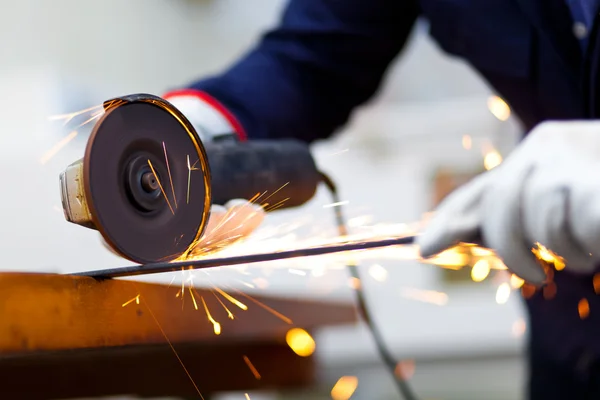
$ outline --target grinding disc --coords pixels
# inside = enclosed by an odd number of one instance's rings
[[[169,103],[162,99],[151,95],[135,95],[105,102],[105,112],[94,127],[87,145],[83,167],[84,190],[94,225],[109,245],[122,256],[138,263],[169,261],[181,258],[201,236],[208,220],[211,202],[210,176],[206,154],[197,134],[183,115]]]

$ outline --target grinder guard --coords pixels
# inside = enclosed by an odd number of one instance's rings
[[[105,101],[103,114],[93,128],[87,144],[84,158],[70,165],[61,175],[60,180],[62,201],[66,220],[99,231],[108,245],[120,255],[135,262],[144,263],[162,260],[167,261],[181,258],[203,233],[208,219],[211,204],[210,175],[206,153],[198,136],[186,118],[171,104],[158,97],[145,94],[138,94]],[[188,157],[195,170],[189,174],[187,161]]]

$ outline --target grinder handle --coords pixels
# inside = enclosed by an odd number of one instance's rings
[[[241,142],[210,142],[205,145],[211,177],[212,204],[223,204],[232,199],[239,198],[250,200],[260,196],[256,203],[264,205],[267,211],[277,209],[295,207],[302,205],[312,199],[321,180],[321,175],[317,168],[307,143],[296,140],[253,140]]]

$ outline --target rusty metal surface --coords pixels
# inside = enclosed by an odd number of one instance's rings
[[[200,289],[195,293],[198,310],[194,307],[192,298],[186,287],[184,303],[176,294],[180,287],[121,280],[98,281],[92,278],[49,274],[27,273],[0,273],[0,360],[32,352],[51,351],[159,344],[166,343],[165,336],[173,343],[201,343],[208,345],[230,341],[269,339],[282,342],[286,331],[295,325],[309,330],[321,326],[353,323],[357,320],[353,305],[301,300],[252,297],[277,312],[277,316],[243,295],[235,291],[228,292],[249,307],[245,312],[221,297],[236,319],[229,319],[225,310],[211,291]],[[203,307],[201,297],[205,300],[213,318],[221,324],[221,335],[216,335]],[[123,303],[139,295],[140,303],[133,302],[124,307]]]

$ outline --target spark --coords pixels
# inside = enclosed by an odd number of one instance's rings
[[[496,167],[501,164],[503,159],[499,152],[495,150],[491,150],[484,155],[484,165],[485,169],[489,171],[490,170]]]
[[[39,161],[42,165],[46,164],[49,160],[53,158],[56,154],[70,142],[78,135],[78,132],[74,130],[56,144],[41,157]]]
[[[374,264],[369,267],[368,274],[375,280],[379,282],[385,282],[388,276],[388,272],[385,268],[378,264]]]
[[[221,289],[215,286],[214,289],[226,299],[241,309],[245,311],[249,308],[243,303],[233,297]]]
[[[241,283],[249,288],[253,289],[256,287],[252,284],[238,279],[239,280],[237,281]]]
[[[192,298],[195,310],[198,310],[198,306],[194,295],[192,289],[191,285],[189,288],[189,292],[191,297]]]
[[[235,269],[237,269],[237,273],[238,271],[241,275],[245,275],[248,276],[252,274],[246,270],[247,266],[245,265],[241,265],[236,268],[237,267],[232,267]]]
[[[306,330],[299,328],[291,328],[286,334],[286,342],[293,352],[298,355],[302,357],[307,357],[313,354],[316,348],[316,344],[314,340],[310,334]]]
[[[187,159],[188,175],[187,194],[187,204],[189,204],[190,193],[191,183],[191,172],[197,170],[197,169],[190,165],[190,162],[189,155],[187,155]]]
[[[354,376],[343,376],[337,381],[331,391],[332,400],[349,400],[354,393],[358,385],[358,378]]]
[[[291,268],[287,271],[291,274],[293,274],[301,276],[306,276],[306,272],[301,270],[295,269],[291,269]]]
[[[361,227],[372,222],[373,221],[373,217],[369,215],[365,215],[365,216],[354,217],[354,218],[349,219],[347,223],[348,227]]]
[[[75,127],[75,129],[80,128],[82,127],[103,115],[104,111],[102,110],[96,114],[92,114],[92,116],[88,119],[82,123]]]
[[[67,122],[71,120],[75,117],[91,111],[96,110],[101,107],[103,106],[101,105],[97,105],[92,107],[75,112],[71,113],[65,114],[56,115],[48,117],[48,120],[60,120],[64,119],[68,121]]]
[[[231,219],[235,217],[237,211],[235,206],[226,211],[225,216],[221,218],[217,225],[210,233],[210,235],[214,235],[224,227]],[[224,244],[231,243],[232,239],[240,238],[240,235],[235,236],[231,235],[223,240]],[[252,204],[252,199],[242,206],[242,209],[248,207]],[[231,231],[232,233],[235,229],[239,229],[239,228],[244,225],[241,225],[232,229]],[[210,241],[205,243],[210,245]]]
[[[448,302],[448,295],[443,292],[434,291],[430,290],[425,290],[414,288],[406,287],[401,289],[400,295],[405,298],[432,304],[440,306],[445,306]]]
[[[471,149],[472,145],[472,140],[470,136],[468,135],[464,135],[462,139],[462,144],[463,148],[467,150]]]
[[[253,197],[248,200],[248,203],[253,203],[259,199],[262,195],[264,195],[264,193],[262,194],[258,193],[253,196]]]
[[[213,282],[209,280],[209,282],[212,287],[211,291],[217,300],[225,310],[228,314],[228,318],[234,320],[234,315],[221,299],[217,296],[217,292],[221,294],[225,298],[243,310],[248,310],[247,306],[231,296],[227,293],[217,287]],[[207,275],[209,275],[207,271],[202,271]],[[196,291],[197,295],[201,295]]]
[[[269,203],[264,203],[266,202],[273,196],[283,189],[284,188],[290,183],[288,182],[285,183],[266,198],[263,201],[263,207],[264,207]],[[263,195],[267,193],[266,191],[255,200],[257,201]]]
[[[258,371],[247,356],[245,355],[244,354],[243,358],[246,364],[256,379],[259,380],[261,379],[261,376]]]
[[[139,294],[133,298],[122,304],[122,307],[125,307],[135,301],[139,306],[140,302],[140,294]]]
[[[350,150],[347,148],[345,149],[344,149],[331,153],[330,156],[334,156],[342,154],[347,152]]]
[[[515,289],[517,289],[521,288],[524,284],[525,283],[523,279],[514,274],[511,274],[510,281],[511,287]]]
[[[228,316],[228,318],[232,320],[234,319],[234,315],[233,314],[229,309],[217,295],[213,289],[212,291],[211,291],[217,300],[225,310],[227,312]]]
[[[531,298],[535,293],[536,291],[536,287],[532,285],[525,283],[521,288],[521,293],[524,298],[527,299]]]
[[[213,325],[213,327],[215,335],[220,335],[221,333],[221,324],[214,320],[211,314],[205,301],[203,296],[201,296],[201,299],[208,319]]]
[[[600,273],[596,273],[593,277],[593,282],[594,290],[596,294],[600,294]]]
[[[349,278],[348,285],[349,287],[355,290],[359,290],[361,286],[361,282],[359,278],[354,277],[350,277],[352,278]]]
[[[175,193],[174,186],[170,169],[170,166],[167,154],[166,145],[164,141],[162,143],[164,151],[165,158],[166,164],[172,190],[174,204],[177,209],[177,202]]]
[[[423,262],[432,264],[452,269],[459,269],[468,264],[469,259],[469,255],[461,251],[460,248],[454,248],[452,249],[446,250],[432,257],[421,261]]]
[[[512,335],[516,337],[519,337],[523,335],[526,331],[526,323],[524,319],[520,318],[513,323],[512,328]]]
[[[272,308],[248,295],[236,289],[232,288],[234,290],[254,303],[270,313],[290,325],[293,323],[291,319],[282,314],[278,312]]]
[[[511,112],[510,108],[506,102],[501,98],[497,96],[491,96],[488,98],[487,105],[489,110],[495,117],[501,121],[506,121],[510,118]]]
[[[285,203],[285,202],[289,200],[289,196],[288,198],[283,199],[276,203],[271,206],[268,206],[268,208],[265,204],[265,211],[273,211],[278,208],[282,207]]]
[[[251,236],[233,246],[219,246],[219,255],[226,257],[259,253],[292,250],[300,245],[305,246],[324,246],[346,242],[350,240],[371,240],[393,236],[411,235],[419,231],[422,226],[422,221],[410,224],[389,224],[381,223],[365,227],[364,224],[369,222],[372,218],[355,217],[358,225],[362,225],[362,232],[341,238],[337,235],[332,237],[328,232],[316,232],[314,228],[310,231],[310,237],[300,239],[299,228],[307,228],[315,219],[304,217],[299,220],[271,227],[262,227]],[[399,246],[391,248],[351,253],[356,262],[374,257],[378,259],[385,258],[397,260],[415,260],[444,268],[457,270],[470,265],[476,264],[481,259],[486,260],[474,269],[476,270],[487,263],[490,270],[507,270],[506,266],[501,262],[492,250],[481,248],[471,244],[461,244],[425,261],[421,258],[417,247],[413,245]],[[327,261],[332,268],[347,262],[348,253],[328,256]],[[292,273],[299,273],[305,268],[296,268],[298,261],[292,261],[292,265],[281,263]],[[352,287],[359,287],[359,280],[351,280],[347,283]],[[245,286],[252,288],[257,286],[242,280],[237,280]],[[193,252],[190,258],[202,257],[201,252]],[[266,196],[265,192],[254,196],[260,200]],[[321,275],[319,270],[315,275]]]
[[[185,282],[182,277],[181,285],[181,289],[176,292],[175,297],[178,298],[181,296],[182,304],[182,310],[184,309],[185,299],[184,295],[185,293]],[[184,272],[182,269],[182,276]]]
[[[330,208],[337,207],[349,204],[349,201],[340,201],[338,202],[331,203],[329,204],[323,205],[323,208]]]
[[[564,269],[566,265],[564,258],[563,258],[544,246],[538,242],[536,242],[536,247],[532,248],[531,250],[536,257],[541,260],[549,264],[553,265],[556,270],[559,271]]]
[[[590,312],[590,308],[589,303],[587,299],[584,298],[579,301],[578,305],[578,309],[579,315],[581,319],[586,319],[589,315]]]
[[[160,189],[173,215],[175,214],[173,209],[164,190],[159,178],[149,158],[147,161],[155,178],[156,179]]]
[[[476,246],[470,246],[469,249],[471,252],[473,256],[482,257],[494,257],[495,255],[493,251],[489,249]]]
[[[179,245],[179,244],[185,235],[183,234],[182,234],[178,237],[180,238],[174,238],[174,241],[175,245]]]
[[[254,284],[260,289],[266,289],[269,285],[269,281],[263,278],[256,278],[254,279],[253,280]]]
[[[394,371],[397,376],[404,380],[408,380],[412,378],[415,372],[416,366],[414,360],[405,360],[398,362]]]
[[[496,302],[499,304],[504,304],[508,302],[511,293],[511,289],[509,284],[507,283],[502,283],[498,288],[496,294]]]
[[[471,270],[471,279],[475,282],[481,282],[487,278],[490,272],[490,264],[488,260],[482,259],[475,263]]]
[[[245,396],[246,400],[251,400],[251,399],[248,393],[245,393]]]
[[[162,326],[159,322],[152,310],[146,302],[144,302],[144,305],[150,314],[172,351],[175,356],[182,367],[188,378],[194,387],[196,391],[202,400],[205,400],[194,380],[173,345],[171,341],[164,330]],[[137,286],[132,281],[132,285],[137,289]]]

